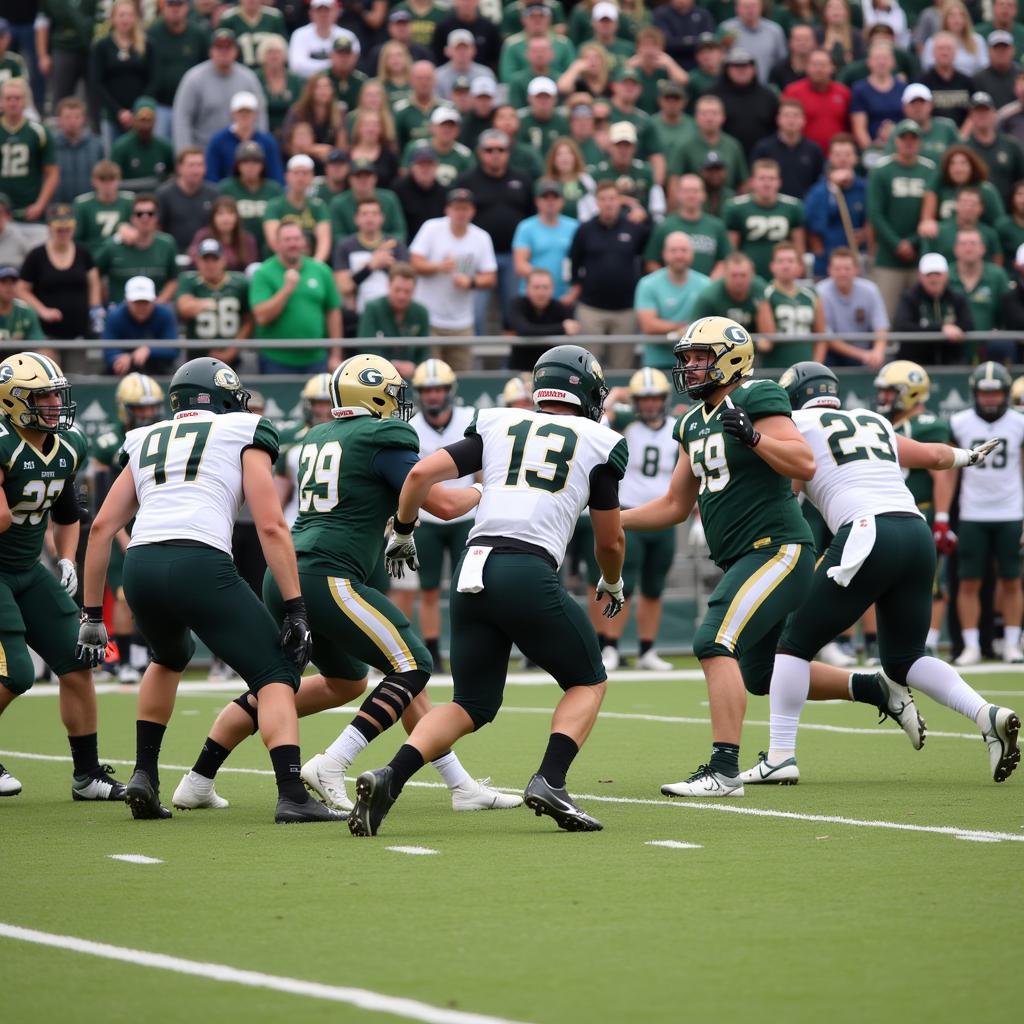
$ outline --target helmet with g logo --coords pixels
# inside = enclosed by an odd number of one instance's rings
[[[672,348],[678,364],[672,371],[673,381],[677,392],[684,393],[695,399],[705,399],[717,389],[731,384],[752,374],[754,358],[754,344],[747,330],[734,320],[719,316],[708,316],[692,322]],[[685,366],[685,357],[688,352],[706,352],[704,365]]]
[[[382,357],[368,354],[360,354],[345,360],[331,375],[329,390],[335,418],[366,414],[384,419],[393,418],[409,420],[412,414],[412,403],[408,399],[408,387],[392,363]]]

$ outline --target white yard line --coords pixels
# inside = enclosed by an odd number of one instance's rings
[[[139,854],[110,854],[107,858],[134,864],[147,865],[161,864],[165,862],[160,859],[154,858]]]
[[[589,801],[603,803],[694,810],[705,810],[787,820],[817,822],[900,831],[953,836],[957,838],[975,839],[980,842],[997,841],[1024,842],[1024,834],[1019,834],[963,828],[954,826],[927,826],[880,820],[866,820],[834,816],[806,814],[761,808],[738,806],[733,802],[706,802],[702,801],[616,797],[606,795],[573,793],[574,797],[582,802]],[[67,763],[72,760],[69,756],[49,755],[0,749],[0,756],[42,761]],[[270,776],[274,774],[271,770],[263,769],[222,767],[219,772]],[[443,783],[409,781],[405,786],[432,789],[448,789]],[[160,764],[161,769],[171,771],[189,771],[191,766]],[[521,788],[494,786],[498,791],[521,794]],[[106,759],[111,764],[132,766],[135,761]]]
[[[699,849],[704,848],[699,844],[688,843],[672,840],[654,840],[645,842],[645,845],[656,847],[660,847],[674,849]]]
[[[435,849],[418,846],[386,846],[385,850],[404,854],[422,856],[436,855],[441,852]]]
[[[300,979],[235,968],[227,965],[181,958],[158,953],[107,944],[65,935],[54,934],[0,922],[0,937],[160,970],[258,989],[265,989],[350,1005],[365,1010],[430,1024],[517,1024],[505,1018],[438,1007],[412,999],[390,996],[364,989],[324,984]]]

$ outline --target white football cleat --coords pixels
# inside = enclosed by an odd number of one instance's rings
[[[1024,663],[1024,652],[1019,645],[1010,645],[1004,644],[1002,655],[1002,659],[1005,663],[1016,664]]]
[[[344,770],[336,766],[338,762],[324,754],[316,754],[301,767],[301,778],[307,789],[311,792],[330,808],[346,812],[351,811],[354,805],[347,793]]]
[[[637,663],[638,668],[646,671],[659,672],[667,672],[673,670],[673,665],[669,662],[659,656],[656,650],[652,647],[643,655],[638,658]]]
[[[977,715],[977,721],[982,731],[982,736],[989,750],[991,772],[995,782],[1003,782],[1013,773],[1020,761],[1020,753],[1018,745],[1018,736],[1021,724],[1018,715],[1010,709],[992,704],[986,704]]]
[[[171,800],[174,808],[183,810],[202,809],[221,809],[229,807],[229,802],[216,793],[213,780],[206,779],[191,770],[185,774],[175,790]]]
[[[856,664],[856,659],[845,653],[837,643],[834,641],[825,645],[818,653],[815,659],[828,665],[841,668],[848,668]]]
[[[618,649],[611,646],[605,646],[601,652],[601,660],[606,671],[610,672],[618,669],[621,661]]]
[[[761,752],[757,763],[751,769],[740,773],[739,779],[742,784],[763,784],[794,785],[798,784],[800,775],[795,757],[788,758],[775,765],[768,762],[767,752]]]
[[[140,682],[141,676],[137,669],[128,664],[121,664],[117,673],[118,683],[123,686],[135,686]]]
[[[974,646],[972,647],[964,647],[960,655],[953,662],[954,666],[959,667],[967,667],[979,664],[982,660],[982,655],[979,647]]]
[[[20,794],[22,790],[22,784],[0,764],[0,797],[14,796]]]
[[[889,696],[887,705],[883,708],[879,708],[880,714],[895,721],[905,732],[915,750],[920,750],[925,741],[926,725],[919,713],[909,688],[891,681],[879,673],[878,676],[887,687]]]
[[[742,776],[726,776],[712,770],[709,765],[702,765],[687,780],[676,783],[663,785],[660,792],[664,795],[678,797],[716,798],[721,797],[739,797],[744,795]]]
[[[489,778],[479,780],[469,780],[451,790],[453,811],[460,812],[467,811],[511,809],[521,806],[524,801],[521,795],[503,793],[489,787]]]

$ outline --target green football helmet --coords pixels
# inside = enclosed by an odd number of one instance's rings
[[[1007,410],[1012,386],[1012,377],[1003,365],[992,361],[978,365],[969,377],[969,386],[974,398],[975,409],[978,416],[989,423],[1001,418]]]
[[[801,361],[786,369],[779,379],[779,384],[787,393],[793,410],[810,407],[840,408],[840,392],[838,379],[832,370],[820,363],[812,361]]]
[[[604,404],[609,391],[600,363],[592,354],[582,347],[573,345],[561,345],[548,350],[537,360],[533,373],[533,400],[536,405],[546,402],[556,402],[579,406],[583,415],[596,422],[600,420],[604,412]]]
[[[215,413],[246,412],[251,393],[244,389],[236,372],[226,362],[210,357],[200,357],[184,363],[173,375],[168,390],[169,402],[172,414],[189,409],[203,410]]]

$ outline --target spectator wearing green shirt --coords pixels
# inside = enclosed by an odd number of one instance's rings
[[[618,8],[608,0],[600,0],[591,7],[590,18],[592,39],[602,47],[614,63],[622,62],[633,56],[636,48],[632,40],[624,38],[619,34],[620,21]]]
[[[120,225],[130,221],[133,199],[131,192],[121,190],[121,173],[117,164],[108,160],[100,160],[93,168],[91,178],[93,190],[82,193],[75,200],[73,205],[76,223],[74,242],[86,248],[95,259],[100,247],[113,237]]]
[[[258,142],[250,141],[241,144],[236,148],[234,174],[218,183],[218,191],[223,195],[228,195],[235,199],[243,229],[256,239],[261,256],[266,256],[269,252],[263,230],[263,226],[270,201],[280,196],[283,191],[281,184],[265,176],[265,153]]]
[[[435,67],[430,61],[421,60],[413,63],[409,71],[409,81],[410,93],[408,97],[395,103],[393,110],[398,146],[401,151],[414,139],[427,139],[430,135],[430,117],[441,104],[435,93],[436,76]]]
[[[972,94],[970,102],[970,115],[966,125],[966,143],[987,165],[989,179],[999,193],[1004,205],[1008,204],[1013,184],[1024,177],[1024,149],[1016,139],[998,131],[997,123],[998,117],[994,101],[988,93],[977,91]]]
[[[801,361],[825,362],[826,342],[805,340],[810,333],[824,333],[826,328],[823,304],[813,287],[798,283],[803,270],[802,255],[791,241],[783,241],[774,245],[770,264],[772,279],[765,292],[765,298],[770,308],[775,333],[799,340],[780,344],[761,337],[756,343],[760,366],[768,368],[785,368]]]
[[[697,298],[711,282],[707,276],[692,269],[694,250],[689,237],[683,231],[674,231],[665,238],[662,256],[664,267],[644,276],[637,284],[634,303],[640,332],[650,335],[663,335],[682,331],[693,318],[692,311]],[[657,344],[645,343],[643,365],[669,370],[675,363],[671,344]]]
[[[724,106],[718,96],[706,95],[697,100],[694,116],[696,131],[690,138],[678,145],[668,156],[668,173],[672,177],[688,173],[700,173],[709,154],[713,152],[721,159],[726,169],[725,185],[734,190],[744,186],[749,175],[746,157],[738,141],[721,130],[725,120]]]
[[[686,89],[679,82],[667,79],[657,83],[657,111],[651,119],[659,138],[659,151],[664,154],[669,154],[678,144],[684,144],[696,131],[694,119],[684,111],[686,100]]]
[[[25,113],[29,98],[29,85],[25,78],[12,78],[0,85],[0,153],[4,154],[0,167],[0,192],[4,192],[12,201],[12,212],[16,220],[34,222],[40,221],[57,188],[59,177],[52,134],[41,124],[27,119]],[[39,236],[45,236],[45,228]]]
[[[984,259],[999,264],[1004,260],[997,230],[982,220],[983,206],[980,190],[970,187],[960,190],[956,198],[955,210],[953,216],[941,221],[934,237],[923,242],[923,251],[933,251],[940,252],[948,257],[952,255],[958,233],[963,230],[977,230],[983,241]]]
[[[959,141],[959,131],[955,122],[948,118],[933,116],[933,96],[931,90],[923,83],[911,83],[905,87],[901,99],[905,118],[912,120],[917,123],[920,129],[921,146],[920,155],[932,159],[937,165],[941,162],[946,151]],[[883,151],[887,155],[895,152],[895,135],[891,133]]]
[[[310,239],[314,259],[326,264],[329,260],[331,249],[331,229],[329,213],[325,204],[308,196],[314,175],[314,164],[312,158],[304,154],[297,154],[289,159],[286,169],[284,193],[268,202],[263,227],[264,238],[268,248],[272,251],[280,224],[284,222],[296,222]]]
[[[348,178],[349,188],[332,200],[329,209],[333,237],[337,239],[356,233],[355,214],[359,201],[373,198],[379,202],[384,218],[383,231],[404,241],[408,239],[407,223],[401,204],[393,191],[377,187],[378,178],[373,164],[356,161]]]
[[[305,239],[301,225],[293,220],[279,224],[273,241],[276,255],[263,262],[250,280],[249,299],[256,324],[254,338],[258,341],[297,339],[330,339],[331,346],[306,349],[276,349],[270,346],[260,350],[260,373],[299,373],[308,375],[334,369],[340,362],[341,311],[340,300],[331,271],[327,265],[304,255]]]
[[[1009,290],[1010,282],[1006,271],[986,258],[981,233],[976,228],[959,230],[952,249],[955,260],[950,268],[949,284],[966,296],[970,308],[975,331],[989,332],[1003,327],[1001,312],[1004,297]],[[986,343],[985,359],[1001,359],[1016,351],[1016,342],[1000,343]],[[973,343],[967,343],[968,361],[977,345]],[[1006,345],[1005,349],[998,351],[1000,344]]]
[[[610,113],[610,124],[628,121],[635,127],[637,134],[637,155],[640,159],[649,161],[655,185],[663,185],[666,179],[666,157],[658,149],[660,138],[650,116],[638,107],[642,86],[640,74],[637,68],[625,64],[614,72],[612,83],[612,99]]]
[[[557,76],[562,74],[574,60],[575,47],[567,38],[552,31],[552,17],[550,9],[542,2],[529,2],[522,15],[523,31],[507,37],[503,43],[499,60],[499,81],[510,82],[526,67],[526,50],[530,37],[547,36],[550,40],[555,54],[553,68]]]
[[[124,301],[124,288],[129,279],[139,276],[149,278],[154,284],[157,293],[155,301],[159,304],[170,304],[177,290],[177,245],[170,235],[157,230],[159,214],[156,197],[150,193],[142,193],[134,197],[130,222],[119,227],[113,237],[96,253],[95,262],[101,276],[106,278],[106,291],[108,302],[114,306]]]
[[[642,221],[655,212],[651,201],[653,184],[651,169],[647,163],[636,158],[637,148],[637,135],[635,127],[630,122],[619,122],[612,125],[609,131],[609,156],[588,170],[596,182],[614,181],[619,190],[623,207],[634,221]],[[664,213],[664,197],[662,192],[659,198],[661,208],[660,213]]]
[[[358,338],[400,337],[412,339],[430,337],[429,314],[425,306],[413,300],[417,277],[411,266],[405,262],[395,262],[388,271],[388,294],[369,300],[358,321]],[[422,344],[399,348],[375,349],[371,346],[360,346],[360,351],[382,355],[393,363],[404,378],[410,379],[416,366],[430,355],[428,347]]]
[[[8,353],[13,349],[21,347],[21,342],[43,340],[44,336],[39,319],[34,309],[27,303],[15,297],[15,291],[20,275],[17,267],[8,264],[0,266],[0,350],[7,349]]]
[[[999,222],[997,227],[1004,255],[1004,266],[1009,267],[1013,266],[1019,248],[1024,242],[1024,182],[1018,182],[1014,187],[1008,212]]]
[[[765,297],[767,286],[764,280],[754,274],[753,264],[748,256],[740,252],[733,252],[724,260],[722,277],[708,285],[695,300],[691,313],[691,321],[707,316],[724,316],[741,324],[751,335],[773,333],[774,323],[769,305]]]
[[[627,56],[627,65],[633,67],[639,75],[641,93],[636,105],[644,112],[653,116],[659,112],[659,99],[665,86],[671,82],[682,88],[686,85],[688,78],[686,71],[665,51],[665,36],[658,27],[648,26],[638,32],[636,38],[636,54]]]
[[[402,152],[401,163],[404,170],[408,168],[417,149],[428,147],[436,154],[438,165],[436,175],[438,183],[444,187],[450,186],[458,176],[475,165],[475,157],[469,149],[457,140],[461,125],[461,115],[453,107],[439,106],[432,113],[430,119],[430,138],[411,141]]]
[[[557,109],[558,90],[555,81],[543,76],[533,79],[527,87],[528,109],[519,112],[520,126],[518,140],[534,148],[544,159],[555,140],[569,134],[569,125],[567,120]]]
[[[120,167],[125,187],[133,191],[154,191],[169,175],[174,166],[174,149],[169,140],[155,133],[157,103],[152,98],[143,96],[137,99],[133,105],[131,127],[114,142],[110,154],[111,160]]]
[[[42,0],[39,6],[40,14],[44,15],[37,24],[35,33],[38,64],[41,74],[51,82],[54,102],[75,94],[79,84],[87,83],[89,52],[95,29],[99,0]]]
[[[690,239],[693,250],[693,269],[711,278],[720,277],[722,270],[722,260],[733,250],[727,230],[722,220],[707,213],[703,209],[706,193],[703,181],[698,175],[689,174],[681,177],[676,186],[677,208],[653,232],[644,253],[646,268],[651,273],[661,265],[663,250],[668,235],[674,232],[685,232]]]

